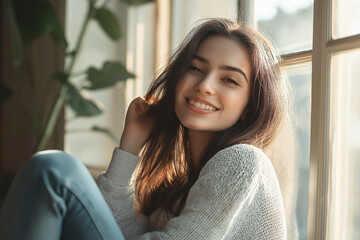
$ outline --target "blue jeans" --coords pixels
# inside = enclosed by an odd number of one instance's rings
[[[124,238],[106,202],[92,177],[83,164],[72,156],[60,151],[45,151],[37,154],[30,160],[25,165],[16,176],[4,202],[0,214],[0,238],[5,240],[10,239],[32,239],[36,240],[67,239],[110,239],[123,240]]]

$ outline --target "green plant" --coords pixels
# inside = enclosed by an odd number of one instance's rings
[[[27,74],[24,68],[24,44],[34,41],[41,36],[45,34],[50,34],[52,38],[56,43],[64,52],[69,60],[69,64],[64,71],[60,71],[54,70],[51,78],[61,82],[61,88],[44,127],[38,135],[35,151],[43,150],[52,133],[57,120],[61,111],[65,105],[70,106],[75,113],[77,117],[89,117],[101,114],[103,111],[98,101],[94,99],[87,97],[85,92],[111,87],[120,81],[135,77],[135,75],[127,71],[125,67],[121,62],[113,61],[105,61],[100,69],[90,66],[81,73],[85,76],[85,83],[81,86],[77,86],[73,83],[72,78],[74,74],[73,69],[78,57],[87,28],[90,21],[96,21],[108,37],[115,41],[119,39],[121,35],[119,23],[117,18],[113,12],[107,7],[109,1],[106,0],[99,4],[96,0],[88,0],[88,10],[79,33],[75,48],[69,51],[67,41],[62,27],[52,4],[46,0],[13,0],[8,8],[8,19],[12,49],[12,59],[13,65],[20,77],[25,81],[29,81]],[[1,100],[2,101],[10,97],[12,92],[9,87],[0,84]],[[132,5],[142,4],[153,1],[154,0],[117,0]],[[114,139],[114,135],[107,129],[103,127],[95,126],[90,130],[103,132]]]

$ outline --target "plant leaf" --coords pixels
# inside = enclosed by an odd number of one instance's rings
[[[114,62],[108,61],[103,64],[103,65],[102,69],[97,69],[93,67],[90,67],[87,71],[87,77],[90,84],[89,86],[83,87],[87,89],[92,89],[92,90],[104,88],[111,86],[117,83],[117,82],[125,80],[129,78],[134,78],[135,76],[134,74],[127,71],[124,65],[119,62]]]
[[[54,26],[54,27],[50,33],[50,34],[56,43],[65,51],[67,49],[68,45],[64,32],[61,25],[59,21],[57,20],[55,25]]]
[[[102,113],[103,112],[101,104],[97,101],[96,100],[89,97],[84,90],[82,91],[77,89],[73,84],[69,83],[68,84],[68,95],[69,101],[68,99],[69,104],[74,111],[76,112],[77,116],[85,116],[85,117],[98,115]]]
[[[51,76],[52,79],[58,80],[63,83],[66,83],[68,80],[69,75],[65,73],[60,71],[54,70]]]
[[[112,12],[107,9],[103,7],[103,8],[96,9],[94,17],[105,32],[112,40],[117,40],[121,37],[120,27],[119,23],[116,17]]]
[[[96,125],[92,127],[91,130],[101,132],[105,134],[112,139],[115,143],[119,143],[120,141],[121,140],[117,137],[115,135],[110,129],[102,127]]]
[[[138,5],[147,3],[152,2],[154,2],[154,0],[119,0],[120,2],[124,2],[130,5]]]
[[[60,46],[62,49],[66,49],[67,45],[64,33],[54,7],[48,1],[44,0],[35,0],[31,1],[23,0],[14,0],[13,5],[16,18],[21,34],[25,41],[29,42],[37,38],[46,33],[49,33]]]
[[[11,96],[13,91],[12,90],[11,88],[7,87],[7,86],[0,83],[0,102],[2,102],[6,100]]]

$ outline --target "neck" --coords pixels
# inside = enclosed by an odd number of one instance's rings
[[[214,132],[210,132],[198,131],[189,130],[189,138],[190,150],[191,158],[195,167],[198,168],[200,165],[201,160],[206,149],[215,135],[215,133]]]

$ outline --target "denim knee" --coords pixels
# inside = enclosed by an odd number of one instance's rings
[[[56,150],[47,150],[36,153],[30,160],[28,160],[24,167],[25,171],[30,172],[33,174],[42,173],[53,170],[57,172],[61,172],[61,175],[66,175],[66,174],[84,170],[85,168],[81,162],[74,157],[62,151]]]

